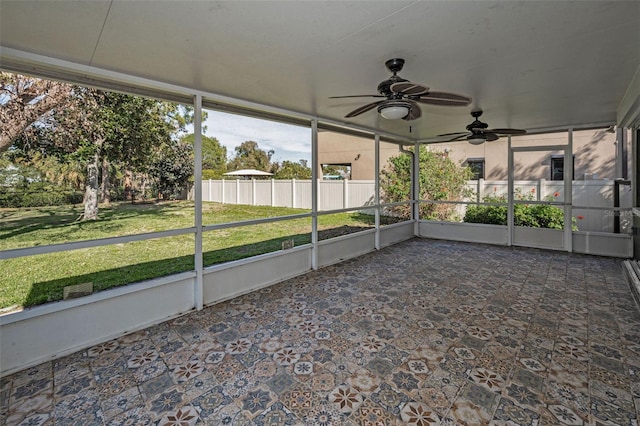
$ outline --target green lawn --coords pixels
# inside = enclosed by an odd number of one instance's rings
[[[30,306],[62,299],[64,286],[88,282],[92,282],[96,291],[174,273],[193,270],[194,234],[185,235],[10,259],[0,260],[0,309],[15,306]],[[0,209],[0,250],[4,250],[136,234],[164,230],[193,227],[194,221],[193,202],[180,201],[154,204],[115,204],[110,207],[101,207],[99,221],[77,222],[82,210],[77,206],[65,206],[27,209]],[[205,232],[203,239],[204,263],[210,265],[279,250],[284,240],[293,239],[297,246],[311,241],[311,218],[305,218],[278,222]],[[203,207],[203,224],[207,225],[304,213],[308,211],[298,209],[205,203]],[[339,213],[319,217],[320,240],[373,227],[373,216],[354,213]]]

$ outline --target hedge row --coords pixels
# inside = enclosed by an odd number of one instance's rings
[[[0,208],[15,208],[34,207],[51,206],[82,203],[83,199],[83,194],[79,192],[75,191],[45,190],[33,191],[4,191],[0,190]]]

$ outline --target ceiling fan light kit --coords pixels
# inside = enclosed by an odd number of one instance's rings
[[[391,120],[395,120],[404,118],[408,115],[411,107],[410,103],[402,101],[395,102],[391,102],[385,103],[378,107],[378,111],[383,118]]]
[[[479,145],[483,144],[486,140],[485,138],[480,135],[476,136],[468,136],[470,137],[466,140],[472,145]]]
[[[397,75],[402,70],[405,60],[400,58],[386,60],[385,65],[392,74],[390,78],[381,82],[377,87],[379,94],[375,95],[352,95],[331,97],[330,99],[367,97],[372,98],[384,98],[379,100],[359,107],[345,115],[345,118],[351,118],[376,108],[378,112],[383,118],[391,120],[402,119],[408,121],[420,118],[422,114],[419,103],[438,106],[468,106],[471,102],[471,97],[445,92],[432,92],[429,87],[409,81]]]

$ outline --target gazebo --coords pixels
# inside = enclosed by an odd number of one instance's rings
[[[234,171],[225,173],[223,174],[226,176],[238,177],[246,179],[259,178],[263,178],[273,176],[273,173],[268,172],[254,169],[242,169]]]

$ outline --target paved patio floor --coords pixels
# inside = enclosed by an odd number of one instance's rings
[[[558,252],[419,239],[414,239],[368,255],[335,265],[91,348],[2,379],[0,425],[40,425],[191,425],[196,424],[281,425],[485,424],[506,425],[637,425],[640,406],[640,318],[618,260]]]

